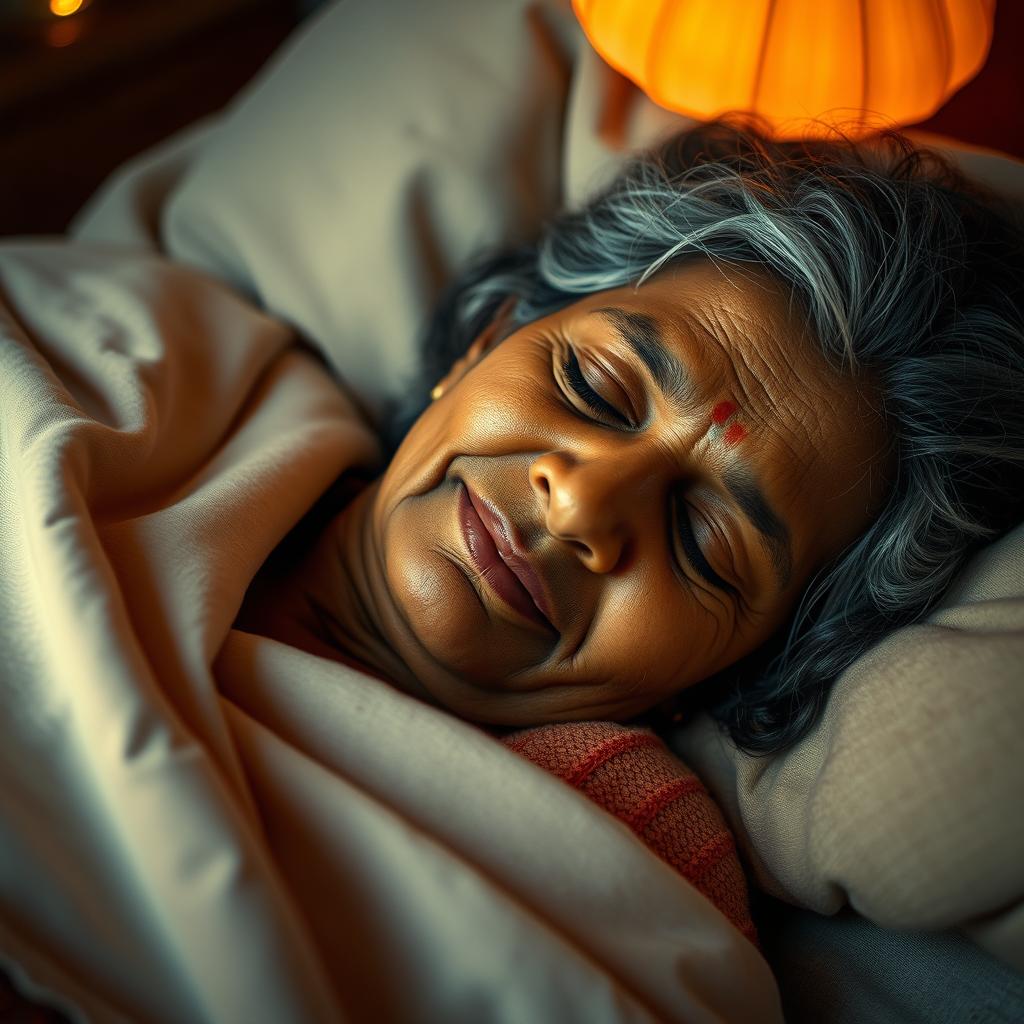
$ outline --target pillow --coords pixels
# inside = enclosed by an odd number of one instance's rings
[[[625,823],[649,848],[686,878],[756,945],[756,932],[750,913],[746,881],[735,851],[735,844],[719,810],[693,772],[667,749],[662,740],[648,728],[598,721],[557,723],[515,731],[500,738],[502,743],[579,790],[590,799]]]
[[[562,110],[568,82],[568,60],[546,16],[549,5],[520,2],[469,4],[447,0],[380,4],[366,0],[329,6],[305,23],[229,111],[163,212],[163,242],[171,255],[225,277],[314,342],[361,396],[375,421],[407,386],[415,371],[415,336],[446,280],[476,248],[526,238],[560,202],[559,179]]]
[[[329,6],[305,22],[207,135],[162,211],[161,244],[167,253],[229,281],[272,313],[296,326],[361,398],[378,427],[408,389],[417,371],[416,340],[444,285],[474,252],[530,238],[562,204],[614,173],[615,155],[662,126],[686,123],[644,101],[640,116],[627,119],[600,108],[635,90],[591,52],[566,0],[508,0],[486,3],[357,0]],[[113,241],[93,210],[76,234]]]
[[[833,914],[845,904],[884,927],[911,929],[962,928],[988,950],[1024,971],[1024,756],[1024,524],[981,552],[960,574],[938,608],[922,623],[897,630],[850,667],[836,682],[820,720],[805,738],[781,754],[760,758],[742,754],[706,715],[673,732],[669,746],[699,774],[722,806],[760,885],[775,896],[823,913]]]

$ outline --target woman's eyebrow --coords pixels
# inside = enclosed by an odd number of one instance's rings
[[[785,523],[776,515],[758,484],[746,471],[733,469],[727,471],[723,476],[724,483],[744,515],[761,535],[765,547],[771,559],[780,591],[784,591],[789,585],[792,569],[792,550],[790,544],[790,533]]]
[[[681,363],[665,344],[659,323],[650,316],[613,306],[598,308],[592,312],[600,315],[615,328],[620,338],[635,354],[647,368],[667,399],[674,404],[682,404],[690,390],[689,380]]]

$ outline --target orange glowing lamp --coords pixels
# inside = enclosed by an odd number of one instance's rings
[[[829,134],[829,124],[840,123],[849,135],[863,134],[885,123],[909,124],[926,119],[983,67],[991,42],[995,0],[573,0],[573,8],[591,44],[610,65],[634,81],[654,102],[671,110],[704,120],[732,110],[752,111],[765,119],[779,138]]]

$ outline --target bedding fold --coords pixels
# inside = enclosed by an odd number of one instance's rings
[[[627,1021],[780,1020],[775,982],[760,955],[720,912],[608,813],[477,729],[355,670],[231,628],[247,587],[265,558],[324,490],[345,470],[379,468],[380,446],[348,393],[284,326],[208,276],[126,246],[30,242],[0,245],[0,897],[0,954],[28,994],[52,998],[81,1020],[329,1022],[350,1019]]]

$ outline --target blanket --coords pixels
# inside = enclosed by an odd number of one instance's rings
[[[0,245],[0,913],[0,959],[22,990],[83,1021],[294,1022],[380,1019],[468,1021],[779,1020],[778,996],[769,969],[753,945],[702,895],[613,816],[474,726],[345,666],[232,628],[246,588],[271,550],[341,471],[379,467],[380,448],[354,401],[289,329],[201,273],[123,246],[41,241]]]

